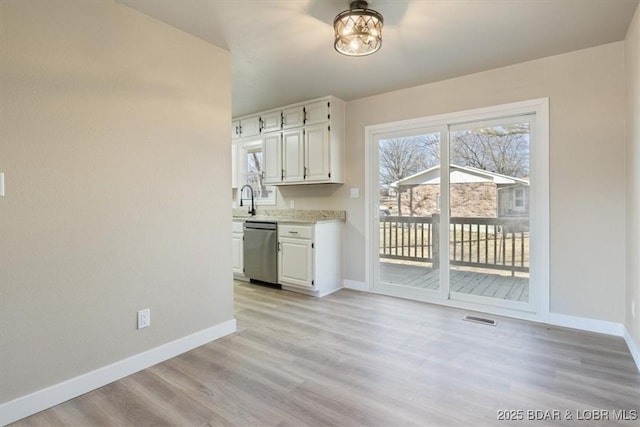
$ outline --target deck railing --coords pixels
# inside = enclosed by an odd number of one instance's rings
[[[514,272],[529,272],[529,219],[510,218],[451,217],[450,221],[449,242],[449,264],[453,265],[504,270]],[[440,264],[439,243],[439,231],[440,215],[436,214],[429,217],[380,216],[380,257],[432,263],[435,269]]]

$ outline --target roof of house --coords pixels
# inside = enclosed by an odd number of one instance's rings
[[[450,184],[473,183],[517,184],[529,185],[528,179],[513,177],[471,167],[465,167],[452,164],[450,166]],[[440,166],[435,166],[397,181],[391,184],[391,188],[397,188],[401,186],[411,186],[427,184],[440,184]]]

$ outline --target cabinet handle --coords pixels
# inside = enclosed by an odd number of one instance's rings
[[[303,108],[303,124],[306,124],[307,120],[307,113],[306,108]]]
[[[305,165],[304,170],[304,174],[303,178],[306,179],[307,177],[307,168]]]
[[[278,242],[278,249],[277,249],[279,253],[281,250],[281,244],[282,243]]]
[[[263,130],[265,126],[264,127],[264,122],[260,117],[259,120],[259,131],[262,132],[262,130]]]
[[[284,168],[283,170],[282,168],[281,176],[281,180],[284,180],[286,175],[285,172]]]
[[[296,231],[289,231],[290,234],[298,234],[298,232]]]

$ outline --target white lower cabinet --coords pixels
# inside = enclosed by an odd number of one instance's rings
[[[243,222],[239,221],[234,221],[232,224],[232,258],[233,270],[234,276],[244,276],[243,249]]]
[[[281,284],[287,284],[301,287],[309,289],[313,289],[314,285],[313,262],[313,251],[314,247],[313,238],[313,226],[283,225],[279,229],[278,237],[279,249],[279,280]]]
[[[342,223],[336,222],[323,223],[304,225],[278,224],[278,234],[279,252],[278,257],[279,283],[286,289],[316,296],[322,296],[334,292],[342,287],[342,262],[341,247]]]

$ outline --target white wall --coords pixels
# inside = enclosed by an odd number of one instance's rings
[[[230,188],[230,124],[231,84],[229,53],[109,0],[2,0],[0,8],[0,171],[5,172],[6,196],[0,198],[0,402],[6,402],[234,318],[231,269],[230,242],[231,212],[220,207]],[[151,307],[152,327],[136,331],[136,310]]]
[[[627,107],[626,158],[626,183],[627,187],[626,200],[626,296],[627,302],[625,324],[635,343],[636,348],[640,348],[640,7],[639,5],[628,31],[625,42],[626,60],[626,81],[627,85],[626,94]],[[633,318],[632,309],[634,303],[636,314]]]
[[[624,41],[542,59],[453,79],[369,97],[347,103],[346,184],[334,194],[347,210],[345,276],[346,280],[365,281],[365,212],[364,199],[348,199],[349,187],[365,188],[364,159],[364,126],[543,97],[550,97],[550,303],[552,312],[622,323],[624,319],[625,214],[624,133],[625,122]]]

